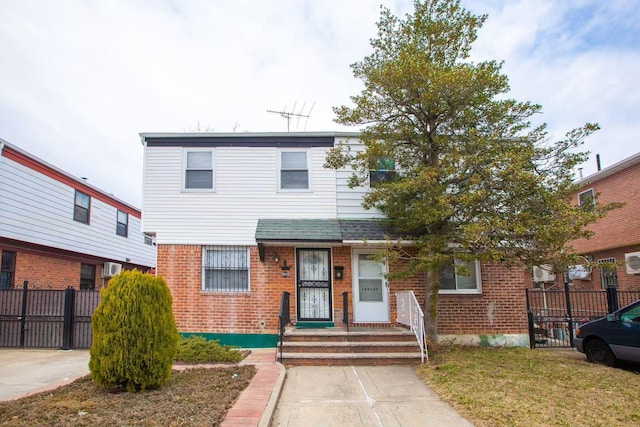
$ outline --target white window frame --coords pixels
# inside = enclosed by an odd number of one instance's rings
[[[476,289],[439,289],[439,294],[470,294],[475,295],[482,294],[481,270],[481,266],[479,260],[474,260],[473,262],[475,265],[475,277]],[[459,274],[455,273],[456,281],[456,288],[457,286],[457,278]],[[460,263],[463,261],[455,260]]]
[[[126,212],[119,209],[117,209],[116,218],[116,235],[118,235],[123,237],[128,238],[129,228],[129,214]],[[124,225],[124,234],[120,234],[119,231],[118,225]],[[125,215],[126,221],[127,222],[121,222],[120,219],[120,214],[121,214]]]
[[[224,245],[203,245],[201,248],[202,255],[201,292],[206,293],[232,293],[236,294],[241,293],[247,293],[251,291],[251,276],[250,247],[246,246]],[[246,252],[246,261],[247,283],[246,289],[208,289],[205,287],[206,283],[206,277],[207,251],[216,249],[225,250],[239,250],[244,249]]]
[[[182,192],[215,192],[216,177],[215,150],[211,148],[198,148],[187,147],[183,148],[182,177]],[[209,152],[211,155],[212,179],[212,183],[211,188],[186,188],[187,182],[186,176],[187,174],[187,160],[189,152]]]
[[[584,205],[583,204],[581,200],[581,196],[588,193],[591,193],[591,203],[594,208],[595,206],[595,192],[593,188],[589,188],[589,189],[583,191],[579,193],[578,192],[577,198],[578,196],[578,205],[580,206]]]
[[[369,188],[374,188],[377,182],[373,183],[371,179],[372,175],[372,173],[385,173],[389,175],[395,176],[397,173],[397,169],[395,163],[395,161],[393,161],[394,166],[393,169],[369,169],[368,176],[368,180]],[[382,181],[377,181],[380,182],[388,182],[388,180],[384,180]],[[379,160],[378,163],[379,163],[384,160]],[[392,160],[387,160],[390,161]]]
[[[312,192],[313,184],[312,180],[311,165],[310,149],[286,148],[278,149],[277,157],[278,156],[277,163],[278,161],[277,180],[277,192]],[[306,153],[306,160],[308,184],[308,188],[282,188],[281,176],[282,168],[282,153],[287,153],[290,152],[301,152]]]

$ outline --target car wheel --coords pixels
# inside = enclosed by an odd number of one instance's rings
[[[585,344],[585,352],[587,359],[590,363],[596,363],[601,364],[612,367],[616,366],[616,360],[615,356],[607,344],[603,341],[599,339],[592,339]]]

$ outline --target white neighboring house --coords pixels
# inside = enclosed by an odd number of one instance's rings
[[[79,289],[98,289],[106,284],[108,279],[123,269],[153,270],[156,263],[156,248],[153,238],[141,232],[141,211],[109,194],[5,141],[0,139],[0,247],[2,255],[0,288],[11,288],[20,286],[27,280],[30,287],[61,289],[72,287]]]

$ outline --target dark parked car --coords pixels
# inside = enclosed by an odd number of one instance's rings
[[[640,300],[639,300],[603,318],[589,322],[579,327],[574,338],[574,343],[578,351],[585,353],[589,362],[615,366],[618,360],[640,363]]]

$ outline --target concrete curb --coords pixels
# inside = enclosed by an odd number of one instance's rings
[[[286,376],[286,369],[280,362],[275,362],[279,369],[279,374],[268,402],[265,408],[262,416],[259,423],[258,427],[270,427],[273,416],[282,391],[283,386]]]

